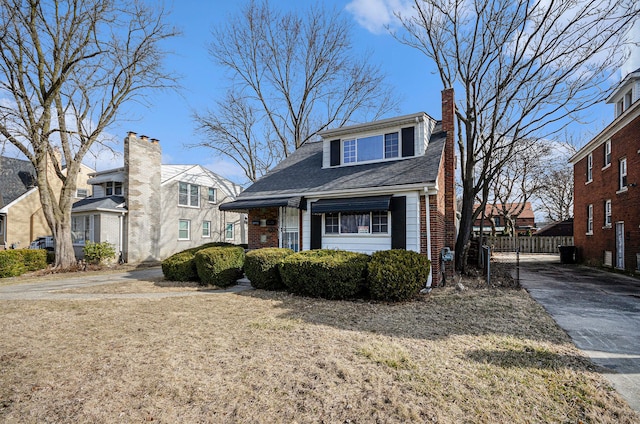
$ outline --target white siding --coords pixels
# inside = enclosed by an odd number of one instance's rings
[[[337,249],[371,254],[374,252],[382,250],[387,250],[391,249],[391,235],[389,234],[384,236],[380,235],[366,235],[362,236],[356,235],[323,235],[322,240],[322,249]]]
[[[406,205],[406,249],[418,252],[420,252],[420,198],[418,192],[406,193],[407,198]]]

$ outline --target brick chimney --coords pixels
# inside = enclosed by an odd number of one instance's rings
[[[161,221],[160,217],[161,205],[160,200],[161,170],[161,149],[159,144],[150,142],[147,136],[142,136],[138,138],[134,132],[129,132],[124,141],[125,180],[124,189],[128,211],[127,218],[127,260],[132,263],[159,260],[160,248]]]
[[[442,128],[446,133],[446,137],[444,153],[444,168],[445,177],[444,181],[445,201],[445,236],[444,243],[454,252],[457,233],[456,226],[456,201],[455,178],[456,163],[455,152],[455,100],[453,88],[448,88],[442,91]],[[447,269],[453,271],[453,266]]]

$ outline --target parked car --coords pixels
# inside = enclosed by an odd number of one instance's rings
[[[49,251],[54,251],[54,244],[55,242],[53,236],[41,236],[43,237],[38,237],[33,241],[31,243],[29,247],[29,249],[45,249]]]

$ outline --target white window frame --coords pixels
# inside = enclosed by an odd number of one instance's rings
[[[604,212],[605,218],[604,222],[605,228],[610,228],[612,225],[612,215],[611,200],[609,199],[605,201]]]
[[[89,190],[85,188],[77,188],[76,190],[75,197],[78,198],[84,198],[88,197],[89,193]],[[81,194],[82,191],[85,194]]]
[[[611,164],[611,140],[607,140],[604,145],[604,165],[603,169],[609,167]]]
[[[211,236],[211,221],[203,221],[202,232],[202,237],[205,238],[210,238]]]
[[[627,159],[626,157],[619,159],[619,188],[618,192],[626,191],[628,187],[627,176],[628,169],[627,168]]]
[[[388,212],[378,211],[369,211],[371,212],[353,213],[344,213],[346,215],[356,214],[359,215],[369,215],[369,232],[342,232],[342,219],[343,213],[332,213],[331,215],[337,214],[337,232],[327,232],[327,217],[328,213],[323,214],[323,235],[330,236],[371,236],[390,235],[390,223],[391,221]],[[382,226],[386,227],[386,231],[380,231],[374,232],[374,215],[379,213],[382,214],[386,214],[386,222],[382,223],[377,223],[375,226],[381,227]],[[335,227],[333,223],[330,226]]]
[[[624,98],[624,110],[626,110],[630,107],[633,102],[633,92],[631,88],[630,90],[625,93]]]
[[[184,182],[178,182],[178,205],[184,207],[200,208],[200,188],[201,186]],[[184,186],[186,189],[186,203],[181,199],[181,195],[183,195],[182,190]],[[196,193],[193,193],[194,187],[196,189]],[[196,195],[194,199],[194,194]]]
[[[624,111],[624,99],[620,99],[616,104],[616,117],[620,116]]]
[[[390,132],[374,134],[342,140],[341,146],[342,148],[342,163],[346,164],[369,163],[388,160],[394,160],[400,158],[401,143],[399,130]],[[368,139],[381,138],[381,142],[379,156],[373,159],[363,160],[358,160],[358,155],[360,143]]]
[[[587,179],[586,183],[589,183],[593,181],[593,157],[592,153],[589,153],[587,157],[587,172],[586,179]]]
[[[105,195],[108,196],[122,196],[123,194],[123,186],[122,182],[114,181],[109,181],[105,183]]]
[[[213,204],[217,203],[217,190],[213,187],[208,187],[207,192],[208,203],[213,203]]]
[[[183,219],[179,219],[178,236],[178,240],[191,240],[191,236],[190,238],[191,232],[191,221],[189,220]],[[187,236],[186,238],[181,236],[181,232],[186,230],[182,228],[181,227],[183,223],[186,223],[186,228]]]
[[[85,246],[87,241],[93,241],[93,221],[91,215],[78,215],[76,216],[72,216],[71,221],[72,245],[81,246]],[[79,232],[82,236],[82,240],[76,236]]]
[[[232,223],[226,223],[225,228],[225,239],[228,240],[233,240],[234,238],[234,224]]]
[[[587,235],[592,235],[593,233],[593,206],[594,205],[590,204],[587,207]]]

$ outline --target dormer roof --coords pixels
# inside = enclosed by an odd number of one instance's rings
[[[626,75],[622,80],[616,87],[606,100],[606,103],[615,103],[620,97],[623,93],[627,92],[634,82],[640,80],[640,68]]]

